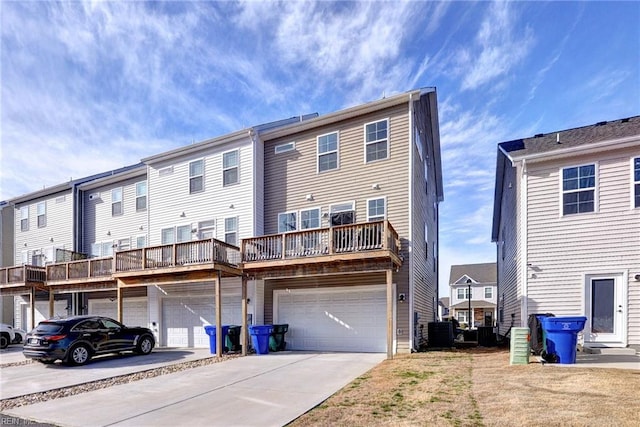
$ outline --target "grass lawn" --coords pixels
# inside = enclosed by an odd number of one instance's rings
[[[454,351],[438,351],[397,356],[392,360],[385,361],[338,392],[320,405],[291,423],[290,427],[313,426],[369,426],[374,425],[411,426],[636,426],[640,425],[640,370],[628,370],[570,367],[537,363],[509,366],[509,350],[495,349],[474,349]]]

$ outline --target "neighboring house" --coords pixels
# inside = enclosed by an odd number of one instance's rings
[[[443,198],[436,91],[431,88],[413,91],[322,116],[308,115],[262,125],[145,158],[139,165],[61,186],[52,196],[63,192],[69,205],[57,219],[64,221],[52,242],[44,229],[30,236],[16,234],[17,249],[27,236],[29,249],[48,243],[62,244],[68,259],[39,268],[32,253],[15,259],[16,267],[0,269],[0,293],[30,294],[31,306],[45,304],[53,314],[61,297],[70,313],[104,314],[152,327],[161,346],[209,347],[203,325],[241,324],[245,342],[248,324],[288,323],[287,349],[386,352],[389,356],[421,347],[421,326],[438,318],[438,207]],[[17,227],[23,205],[37,206],[40,193],[14,199]],[[30,209],[24,219],[33,220]]]
[[[526,326],[529,314],[551,313],[557,316],[587,316],[587,322],[581,337],[586,347],[608,346],[615,347],[640,346],[640,117],[636,116],[502,143],[498,145],[492,239],[498,247],[499,334],[506,335],[510,327]]]
[[[480,264],[452,265],[449,279],[450,295],[449,303],[450,316],[457,319],[459,323],[468,325],[472,318],[471,327],[494,326],[496,319],[497,295],[497,276],[496,263],[483,263]],[[471,306],[471,316],[469,312],[469,301]]]
[[[448,319],[450,316],[450,311],[449,307],[450,303],[449,304],[450,298],[448,297],[443,297],[439,299],[439,304],[438,319],[442,321],[443,320]]]
[[[322,116],[301,123],[263,132],[265,168],[264,177],[264,231],[267,236],[243,240],[243,271],[251,277],[264,280],[264,319],[265,323],[288,323],[287,348],[305,350],[386,352],[390,355],[419,348],[419,326],[437,319],[437,295],[438,205],[443,199],[436,93],[434,88],[405,93]]]

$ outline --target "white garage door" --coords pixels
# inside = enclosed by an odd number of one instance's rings
[[[147,298],[125,298],[123,301],[123,323],[128,326],[139,326],[148,327],[149,320],[148,311]],[[108,299],[89,299],[89,314],[110,317],[117,320],[117,301],[112,301]]]
[[[215,325],[215,297],[197,297],[164,298],[162,304],[163,345],[170,347],[199,347],[204,348],[209,347],[209,338],[204,329],[204,325]],[[222,296],[222,324],[227,325],[240,325],[242,317],[241,312],[241,295]]]
[[[37,325],[39,322],[49,318],[49,301],[36,301],[35,306],[36,310],[35,315],[35,324]],[[29,331],[34,328],[31,324],[31,309],[29,303],[21,305],[23,320],[23,325],[27,331]],[[68,305],[67,301],[59,300],[54,301],[54,316],[63,317],[69,316],[66,308]]]
[[[380,352],[386,352],[386,291],[384,286],[368,286],[362,287],[331,289],[302,289],[278,290],[274,292],[274,324],[290,324],[285,337],[289,350]]]

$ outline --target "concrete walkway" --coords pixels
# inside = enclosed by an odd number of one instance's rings
[[[5,414],[35,421],[63,426],[173,426],[178,425],[203,426],[282,426],[319,404],[334,393],[384,360],[385,354],[279,352],[261,356],[254,355],[122,385],[115,386],[78,395],[6,410]]]

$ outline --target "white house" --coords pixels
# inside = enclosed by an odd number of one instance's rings
[[[472,327],[484,326],[494,326],[496,318],[497,296],[496,263],[485,263],[481,264],[451,265],[449,284],[450,293],[449,302],[449,316],[457,319],[460,324],[469,324],[469,320],[473,318]],[[469,304],[471,308],[471,317],[469,313]]]

